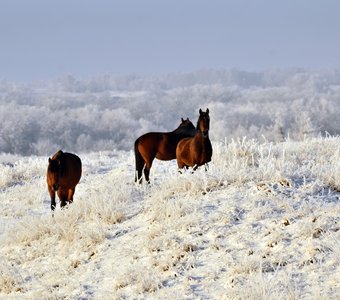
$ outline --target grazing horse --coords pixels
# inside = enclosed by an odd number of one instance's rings
[[[79,181],[81,177],[82,169],[82,164],[80,158],[74,154],[65,152],[60,150],[52,156],[54,157],[48,159],[47,177],[47,181],[48,189],[50,195],[51,201],[51,210],[53,211],[56,206],[55,196],[56,191],[60,201],[60,207],[62,208],[68,203],[73,203],[73,196],[75,192],[75,188]]]
[[[187,137],[194,136],[196,131],[194,126],[188,117],[185,121],[182,117],[180,126],[171,132],[150,132],[143,135],[138,138],[135,142],[134,147],[136,167],[135,182],[142,183],[142,174],[144,169],[145,180],[149,183],[149,175],[153,160],[156,158],[160,160],[171,160],[176,158],[176,149],[178,142],[182,139]]]
[[[209,137],[209,128],[210,124],[209,109],[207,109],[204,113],[200,108],[199,112],[199,116],[196,129],[196,133],[194,137],[190,137],[183,139],[179,142],[177,146],[176,153],[177,162],[179,169],[191,167],[195,170],[200,166],[206,164],[211,161],[212,153],[212,146]]]

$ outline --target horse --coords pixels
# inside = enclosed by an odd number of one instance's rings
[[[176,151],[176,157],[179,170],[184,168],[193,167],[193,170],[195,170],[200,166],[205,165],[211,161],[212,153],[212,146],[209,137],[210,118],[209,113],[208,107],[205,113],[200,108],[196,129],[196,134],[192,137],[185,138],[180,141],[177,146]]]
[[[135,174],[135,182],[142,183],[142,174],[144,168],[144,175],[145,179],[149,184],[149,175],[152,163],[155,158],[166,161],[169,160],[176,159],[176,148],[179,141],[184,138],[194,136],[196,131],[195,127],[192,123],[188,117],[185,121],[182,117],[181,119],[181,123],[178,128],[170,132],[150,132],[143,135],[136,139],[134,144],[135,160],[136,173]]]
[[[47,178],[47,185],[51,200],[51,209],[53,212],[56,206],[55,196],[56,191],[60,201],[60,207],[63,208],[67,203],[69,204],[73,202],[73,196],[75,192],[75,187],[79,182],[81,177],[82,171],[82,164],[81,160],[77,155],[60,150],[54,154],[53,157],[48,159]]]

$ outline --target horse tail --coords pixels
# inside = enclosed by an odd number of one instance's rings
[[[135,142],[134,146],[135,160],[135,168],[136,166],[135,175],[135,182],[141,182],[142,178],[142,174],[145,163],[144,159],[143,158],[138,149],[139,140],[138,138]]]

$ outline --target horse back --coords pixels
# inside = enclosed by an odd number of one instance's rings
[[[75,186],[80,180],[82,173],[82,166],[81,159],[76,155],[72,153],[70,153],[64,152],[61,159],[61,179],[66,183],[71,186]]]
[[[147,152],[151,153],[156,151],[160,142],[161,142],[162,138],[161,133],[155,132],[150,132],[145,134],[144,134],[137,139],[136,142],[138,149],[141,153],[146,152]]]
[[[143,157],[150,157],[154,158],[155,157],[162,160],[168,160],[176,158],[176,148],[178,141],[174,135],[170,133],[166,132],[150,132],[143,135],[136,140],[136,143],[139,151]]]

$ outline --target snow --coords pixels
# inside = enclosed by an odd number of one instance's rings
[[[335,299],[340,297],[340,193],[340,138],[328,136],[294,141],[289,139],[275,142],[244,138],[240,139],[213,140],[213,158],[206,172],[203,167],[194,172],[189,171],[178,175],[176,161],[165,162],[156,160],[152,168],[150,185],[138,185],[134,183],[134,156],[132,151],[99,151],[79,154],[83,163],[83,176],[76,190],[73,204],[63,211],[57,208],[53,218],[51,214],[45,176],[48,156],[22,156],[14,154],[0,154],[0,299],[321,299]]]

